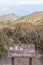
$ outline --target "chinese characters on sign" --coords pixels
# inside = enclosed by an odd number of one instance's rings
[[[35,45],[33,44],[12,44],[14,45],[9,45],[9,49],[8,53],[9,57],[34,57],[35,53]]]

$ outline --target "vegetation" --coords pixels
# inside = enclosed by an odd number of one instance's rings
[[[14,43],[18,44],[18,43],[22,44],[23,43],[27,44],[30,43],[34,43],[37,51],[40,51],[38,52],[42,54],[43,52],[43,30],[42,29],[38,29],[29,31],[30,30],[25,29],[25,26],[22,30],[21,27],[21,25],[17,26],[14,28],[16,29],[4,28],[1,30],[0,28],[0,56],[2,56],[7,55],[8,49],[8,45],[10,44],[14,44]]]
[[[38,51],[38,53],[40,53],[43,54],[43,15],[42,14],[43,14],[43,12],[40,12],[39,13],[37,12],[37,13],[34,13],[23,17],[21,17],[16,20],[13,19],[14,16],[13,15],[10,15],[10,16],[13,16],[13,17],[10,17],[10,18],[7,16],[9,18],[8,20],[5,20],[6,19],[6,17],[4,18],[4,20],[3,19],[4,15],[0,21],[1,21],[0,23],[0,56],[5,56],[5,55],[8,55],[7,53],[8,53],[8,46],[9,44],[14,44],[14,43],[19,44],[19,43],[22,44],[22,43],[28,44],[28,43],[34,43],[35,44],[35,48]],[[6,21],[4,22],[4,21]],[[2,22],[3,21],[3,22]],[[6,23],[5,23],[6,22]]]

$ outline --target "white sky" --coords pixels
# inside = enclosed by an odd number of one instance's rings
[[[18,5],[29,4],[43,4],[43,0],[0,0],[0,5]]]
[[[18,7],[23,5],[32,4],[43,4],[43,0],[0,0],[0,11],[4,10],[3,11],[9,10],[11,7],[15,6]]]
[[[1,10],[5,9],[4,10],[10,8],[8,7],[12,7],[14,5],[18,7],[19,6],[29,4],[43,4],[43,0],[0,0],[0,9],[3,9]]]

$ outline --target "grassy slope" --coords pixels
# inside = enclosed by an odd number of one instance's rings
[[[43,12],[36,12],[36,13],[33,13],[29,15],[20,18],[15,21],[10,23],[10,24],[7,24],[6,25],[2,23],[0,23],[0,29],[2,29],[2,30],[0,30],[0,39],[1,39],[1,44],[2,44],[2,47],[5,46],[4,48],[6,47],[6,45],[8,45],[8,43],[15,43],[16,42],[16,43],[21,43],[21,42],[28,43],[30,41],[33,42],[32,38],[34,38],[34,39],[37,45],[39,45],[39,44],[41,45],[40,47],[43,48],[42,44],[43,45]],[[35,34],[36,38],[34,38],[34,34]],[[32,33],[29,33],[29,32],[32,32]],[[38,43],[40,43],[38,44]],[[4,22],[5,23],[5,22]],[[30,35],[29,34],[30,34]],[[29,36],[28,36],[29,35]],[[31,38],[30,37],[31,37]],[[4,45],[3,45],[4,44]]]

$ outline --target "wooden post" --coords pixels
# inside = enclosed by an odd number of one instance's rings
[[[12,65],[14,65],[14,57],[12,57]]]
[[[29,58],[29,65],[32,65],[32,58]]]

